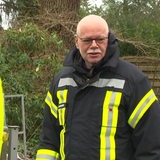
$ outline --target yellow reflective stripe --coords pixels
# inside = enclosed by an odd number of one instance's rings
[[[115,101],[113,109],[113,113],[112,118],[113,118],[112,125],[114,127],[111,127],[110,139],[111,145],[110,153],[111,157],[110,160],[114,160],[116,159],[115,156],[116,158],[115,151],[116,147],[115,142],[115,137],[117,125],[118,119],[118,108],[121,101],[122,93],[120,92],[116,92],[115,99]]]
[[[66,103],[67,99],[67,95],[68,91],[66,88],[65,90],[61,90],[57,91],[57,96],[59,100],[59,104]]]
[[[105,160],[106,158],[106,132],[107,128],[104,126],[107,126],[108,118],[108,111],[107,106],[109,106],[109,101],[111,96],[111,92],[107,92],[105,98],[103,106],[102,120],[102,124],[100,138],[100,160]]]
[[[119,107],[122,95],[122,93],[121,92],[117,92],[107,91],[106,94],[104,101],[103,107],[102,120],[102,124],[100,138],[100,160],[115,160],[116,157],[115,152],[115,147],[116,149],[115,142],[115,136],[117,124],[118,118],[118,107]]]
[[[4,122],[4,94],[3,93],[2,82],[0,78],[0,115],[1,113],[0,118],[0,155],[1,153],[3,140],[3,136]]]
[[[57,91],[57,96],[59,100],[58,112],[59,116],[59,121],[60,125],[64,125],[65,123],[65,118],[66,106],[67,96],[68,90],[61,90]]]
[[[155,100],[157,100],[157,97],[155,95],[153,90],[151,89],[141,100],[136,107],[130,117],[128,121],[128,122],[132,128],[135,128],[138,123],[145,113]]]
[[[65,116],[66,108],[62,108],[58,110],[59,116],[59,123],[60,125],[64,125],[65,123]]]
[[[46,160],[60,160],[60,158],[59,153],[56,152],[51,150],[45,149],[40,149],[37,151],[36,160],[43,160],[41,159]]]
[[[66,89],[64,90],[58,90],[57,92],[57,96],[59,100],[58,112],[59,120],[59,124],[63,126],[63,128],[60,133],[60,150],[61,160],[65,160],[64,144],[65,142],[64,135],[66,130],[65,127],[65,118],[66,106],[67,100],[68,90]]]
[[[47,95],[45,99],[45,101],[50,108],[51,109],[51,113],[55,116],[56,119],[57,117],[57,109],[58,109],[56,105],[54,104],[52,100],[52,96],[49,91],[48,91]]]
[[[65,131],[65,127],[64,126],[60,133],[60,150],[61,160],[65,160],[64,146],[64,136],[66,129]]]

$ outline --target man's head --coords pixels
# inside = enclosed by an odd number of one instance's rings
[[[75,36],[75,40],[76,46],[79,50],[81,55],[84,60],[87,67],[88,68],[90,69],[93,65],[94,64],[98,62],[104,57],[106,53],[106,49],[108,44],[108,34],[109,30],[107,22],[101,17],[96,15],[89,15],[80,20],[80,21],[77,26],[77,31]]]

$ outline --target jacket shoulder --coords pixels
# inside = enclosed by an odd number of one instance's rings
[[[53,78],[52,83],[55,83],[53,84],[58,83],[59,79],[64,77],[68,77],[72,76],[72,74],[74,70],[74,68],[70,66],[64,66]]]
[[[117,66],[119,74],[124,76],[125,78],[135,81],[142,78],[147,78],[146,74],[144,73],[135,65],[122,59],[120,59],[118,64],[118,68]]]

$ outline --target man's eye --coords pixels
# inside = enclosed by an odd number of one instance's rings
[[[93,41],[90,39],[84,39],[83,41],[88,43],[89,42]]]
[[[103,41],[105,39],[103,38],[99,38],[101,39],[97,39],[96,41]]]
[[[101,39],[96,39],[96,42],[101,43],[104,41],[104,38],[99,38]]]

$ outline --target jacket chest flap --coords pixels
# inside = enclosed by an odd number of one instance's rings
[[[117,125],[119,110],[119,106],[121,105],[121,101],[123,94],[124,93],[122,93],[125,81],[120,79],[100,79],[97,81],[93,83],[88,85],[87,87],[82,89],[78,87],[75,81],[71,78],[61,78],[58,85],[57,96],[59,102],[58,105],[58,115],[59,123],[60,125],[64,125],[66,124],[66,120],[69,121],[71,117],[75,120],[80,119],[79,121],[86,121],[90,119],[93,123],[101,123],[102,126],[109,126],[116,127]]]

